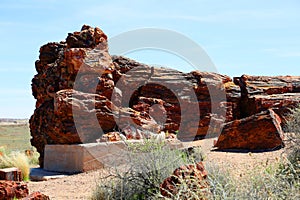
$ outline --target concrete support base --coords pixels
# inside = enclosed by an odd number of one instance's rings
[[[127,147],[128,149],[128,142],[118,141],[119,142],[97,143],[80,144],[70,145],[46,145],[44,155],[44,169],[50,171],[60,172],[67,173],[72,173],[83,172],[102,168],[105,166],[113,167],[122,165],[129,161]],[[167,140],[167,145],[171,148],[181,149],[185,146],[179,141],[175,141],[169,142]],[[130,140],[130,143],[143,142],[140,140]]]

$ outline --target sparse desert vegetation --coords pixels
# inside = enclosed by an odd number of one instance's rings
[[[30,143],[30,137],[31,139],[28,122],[26,123],[11,123],[4,122],[0,123],[0,147],[3,147],[7,149],[5,150],[12,151],[16,150],[21,151],[33,148]]]
[[[195,153],[189,154],[188,152],[180,150],[172,150],[165,146],[163,142],[159,142],[154,140],[145,140],[144,143],[130,144],[128,150],[128,161],[124,166],[112,167],[108,176],[101,177],[99,181],[96,189],[92,197],[93,200],[100,199],[152,199],[160,196],[159,193],[160,185],[165,178],[171,175],[175,168],[185,164],[193,163],[202,159],[201,153]]]
[[[35,150],[35,148],[30,145],[30,135],[29,130],[28,123],[23,123],[24,119],[21,124],[17,121],[13,123],[9,121],[2,121],[0,125],[0,168],[4,168],[15,167],[21,170],[22,174],[23,180],[29,180],[30,167],[38,165],[38,160],[39,154]],[[26,156],[26,150],[31,153]]]
[[[205,198],[210,199],[298,199],[300,196],[300,172],[299,149],[299,130],[300,110],[298,106],[287,117],[288,121],[285,127],[285,131],[293,133],[287,135],[284,153],[277,161],[260,167],[257,167],[242,176],[233,176],[234,169],[230,166],[221,166],[217,164],[206,163],[205,167],[208,173],[207,180],[209,184],[208,188],[204,189],[196,184],[191,188],[184,184],[178,185],[178,193],[170,198],[162,197],[160,193],[159,187],[164,178],[171,175],[174,170],[181,165],[190,164],[195,164],[197,161],[204,160],[204,162],[209,159],[202,152],[200,148],[190,152],[178,150],[171,150],[165,147],[162,143],[158,143],[152,140],[145,141],[142,145],[138,143],[129,145],[130,153],[130,162],[126,165],[119,167],[111,167],[108,173],[99,173],[95,189],[89,198],[94,200],[99,199],[183,199],[188,196],[188,199],[200,199],[204,197],[200,195],[206,194]],[[23,136],[17,136],[22,139],[19,144],[19,152],[14,148],[9,149],[3,146],[0,149],[2,155],[0,158],[0,167],[9,167],[14,166],[20,168],[24,175],[24,179],[28,181],[28,171],[30,166],[37,164],[38,155],[35,151],[33,157],[29,158],[25,155],[24,150],[28,148],[28,143],[24,145],[24,138],[28,137],[29,133],[23,130]],[[19,126],[5,126],[6,134],[2,136],[6,138],[11,134],[21,130]],[[193,182],[192,176],[190,181]]]
[[[194,164],[205,156],[199,151],[190,154],[177,150],[173,151],[168,149],[164,149],[160,143],[146,142],[144,146],[139,144],[131,147],[136,154],[132,154],[129,166],[124,166],[121,171],[120,168],[113,168],[109,176],[100,178],[96,188],[91,198],[92,200],[117,199],[209,199],[247,199],[251,200],[258,199],[299,199],[300,195],[300,155],[299,151],[300,125],[300,107],[296,107],[287,118],[289,119],[286,125],[285,130],[293,133],[289,134],[286,143],[286,150],[283,156],[275,163],[256,168],[252,171],[247,172],[244,176],[238,177],[234,177],[231,172],[235,170],[214,164],[208,164],[205,166],[208,173],[208,188],[203,189],[202,185],[194,184],[191,188],[184,184],[177,185],[177,193],[170,198],[162,197],[159,190],[160,183],[168,176],[172,174],[173,170],[178,167],[185,164]],[[190,182],[193,182],[193,177],[190,177]]]

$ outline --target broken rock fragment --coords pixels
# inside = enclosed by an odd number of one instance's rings
[[[215,145],[219,150],[230,149],[242,149],[255,150],[274,149],[283,146],[283,133],[280,125],[281,121],[279,116],[272,110],[268,108],[268,110],[251,116],[243,119],[237,120],[232,121],[225,124],[221,133]]]

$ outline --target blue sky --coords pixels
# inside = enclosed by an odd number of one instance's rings
[[[226,1],[220,0],[212,0],[168,1],[164,0],[134,1],[120,1],[112,0],[108,1],[47,0],[0,0],[0,39],[1,43],[0,54],[0,118],[6,117],[15,118],[29,118],[33,112],[35,101],[31,94],[31,80],[35,73],[34,63],[38,56],[40,46],[51,41],[60,41],[66,38],[67,33],[79,30],[83,24],[87,24],[100,27],[110,38],[124,32],[144,27],[163,28],[173,30],[183,34],[199,44],[207,53],[213,61],[220,73],[232,76],[239,76],[243,74],[264,75],[300,75],[300,1],[294,0],[281,1],[277,0],[230,0]],[[183,61],[173,55],[161,52],[155,52],[147,51],[134,53],[127,55],[145,63],[167,65],[175,68],[189,70],[189,66]]]

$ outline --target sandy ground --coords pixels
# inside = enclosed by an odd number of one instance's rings
[[[102,170],[92,171],[69,176],[62,178],[57,179],[53,179],[46,181],[33,182],[29,182],[29,187],[30,193],[36,191],[40,191],[40,192],[49,196],[51,200],[69,200],[89,199],[96,185],[99,176]]]
[[[216,164],[227,169],[231,172],[233,176],[242,176],[254,169],[258,169],[277,162],[283,154],[284,149],[274,151],[262,152],[230,152],[210,151],[213,139],[209,139],[196,142],[196,145],[201,145],[206,156],[206,163],[211,164]],[[47,195],[52,199],[58,200],[79,199],[89,199],[101,174],[105,173],[104,170],[100,170],[96,171],[93,171],[70,176],[58,179],[51,180],[39,182],[29,182],[29,186],[30,192],[39,191]]]

